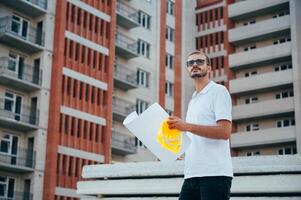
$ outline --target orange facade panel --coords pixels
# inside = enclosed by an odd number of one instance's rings
[[[50,100],[49,125],[47,140],[47,146],[43,200],[64,199],[76,199],[55,194],[55,188],[59,187],[76,189],[76,182],[80,180],[82,166],[90,164],[99,164],[98,162],[73,156],[58,154],[58,146],[62,146],[76,149],[87,152],[103,155],[106,163],[110,161],[110,141],[111,119],[111,105],[113,78],[113,73],[115,17],[115,1],[105,0],[101,1],[91,0],[86,0],[82,2],[110,15],[110,23],[81,8],[65,0],[57,1],[55,27],[54,42],[53,63],[51,75],[51,89]],[[85,39],[109,49],[109,56],[103,54],[75,41],[65,38],[65,31],[71,32]],[[61,113],[61,106],[63,106],[98,117],[104,118],[107,121],[105,126],[71,115]],[[89,81],[80,80],[63,74],[63,68],[68,68],[76,72],[94,79],[107,83],[107,90],[102,89],[90,84]]]

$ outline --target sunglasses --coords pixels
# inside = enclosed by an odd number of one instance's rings
[[[205,60],[203,59],[198,59],[194,60],[191,60],[187,61],[186,65],[187,63],[187,67],[191,67],[195,64],[199,66],[200,65],[204,65],[205,64]]]

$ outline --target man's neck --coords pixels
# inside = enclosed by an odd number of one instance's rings
[[[199,92],[204,88],[205,88],[210,81],[208,77],[203,77],[205,78],[199,78],[194,80],[194,83],[196,91]]]

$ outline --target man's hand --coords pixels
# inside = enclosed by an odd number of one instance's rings
[[[187,131],[187,128],[188,124],[184,121],[178,117],[174,116],[172,116],[168,118],[167,124],[168,124],[170,129],[176,129],[182,131]]]

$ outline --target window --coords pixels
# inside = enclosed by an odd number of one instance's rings
[[[141,69],[138,69],[137,72],[137,84],[145,87],[149,87],[149,73]]]
[[[167,0],[167,13],[171,15],[174,15],[174,2],[170,1],[172,0]]]
[[[297,154],[297,152],[296,147],[286,147],[278,149],[278,155],[286,155]]]
[[[150,56],[150,44],[144,41],[139,39],[138,42],[138,54],[147,58],[151,57]]]
[[[246,131],[249,132],[254,131],[258,131],[259,129],[259,124],[255,123],[254,124],[250,124],[246,125]]]
[[[142,11],[139,11],[139,15],[138,22],[141,26],[147,29],[150,29],[151,18],[152,17]]]
[[[247,77],[252,76],[257,74],[257,71],[253,71],[245,73],[245,77]]]
[[[12,18],[11,31],[24,38],[27,39],[28,35],[29,23],[28,21],[18,16],[13,15]]]
[[[252,44],[254,45],[246,46],[244,49],[244,51],[248,51],[254,49],[256,49],[256,44]]]
[[[137,98],[136,105],[136,111],[139,115],[140,114],[145,110],[146,110],[148,106],[148,102],[138,99]]]
[[[11,112],[15,114],[15,119],[19,121],[20,120],[21,112],[22,97],[15,94],[11,92],[7,91],[5,93],[4,105],[4,109],[7,111]]]
[[[138,147],[145,147],[141,141],[137,138],[135,138],[135,146]]]
[[[256,102],[258,101],[258,97],[249,97],[251,98],[246,98],[245,100],[245,104],[257,103]]]
[[[277,65],[274,69],[274,71],[281,71],[285,70],[292,69],[292,65],[289,63],[287,64],[282,64],[278,66]]]
[[[18,73],[18,78],[22,79],[24,74],[24,65],[25,67],[24,61],[24,57],[22,57],[17,54],[11,52],[9,53],[8,64],[8,70],[9,70],[16,73],[17,75]]]
[[[252,152],[247,152],[246,155],[249,156],[253,156],[260,155],[260,151],[250,151]]]
[[[166,67],[170,69],[173,69],[174,67],[174,56],[170,55],[171,54],[166,54]]]
[[[6,135],[2,137],[0,143],[0,151],[1,153],[10,154],[11,150],[11,137],[10,135]]]
[[[277,120],[276,123],[277,128],[279,128],[293,126],[295,125],[295,119],[293,118],[290,119],[289,118],[285,119]]]
[[[281,92],[277,93],[276,93],[275,97],[276,99],[280,99],[284,98],[293,97],[294,95],[294,94],[293,90],[288,90],[284,91]]]
[[[165,94],[170,97],[174,96],[173,95],[173,83],[167,81],[165,84]]]
[[[3,177],[5,176],[0,176],[0,198],[3,199],[14,199],[14,193],[15,180],[13,178]]]
[[[290,14],[289,10],[284,10],[286,11],[282,11],[278,13],[276,13],[275,16],[274,14],[272,18],[283,17],[281,16],[289,15]]]
[[[7,135],[2,136],[2,138],[0,138],[0,154],[5,154],[9,156],[6,160],[10,162],[8,163],[13,165],[17,164],[17,160],[18,146],[18,137],[10,134],[5,134]]]
[[[281,38],[278,39],[273,41],[273,45],[275,45],[287,42],[291,41],[291,40],[290,36]]]
[[[167,26],[166,29],[166,39],[171,42],[174,42],[174,29],[170,27]]]
[[[243,25],[246,26],[251,24],[255,24],[256,22],[256,20],[254,19],[251,20],[243,22]]]

